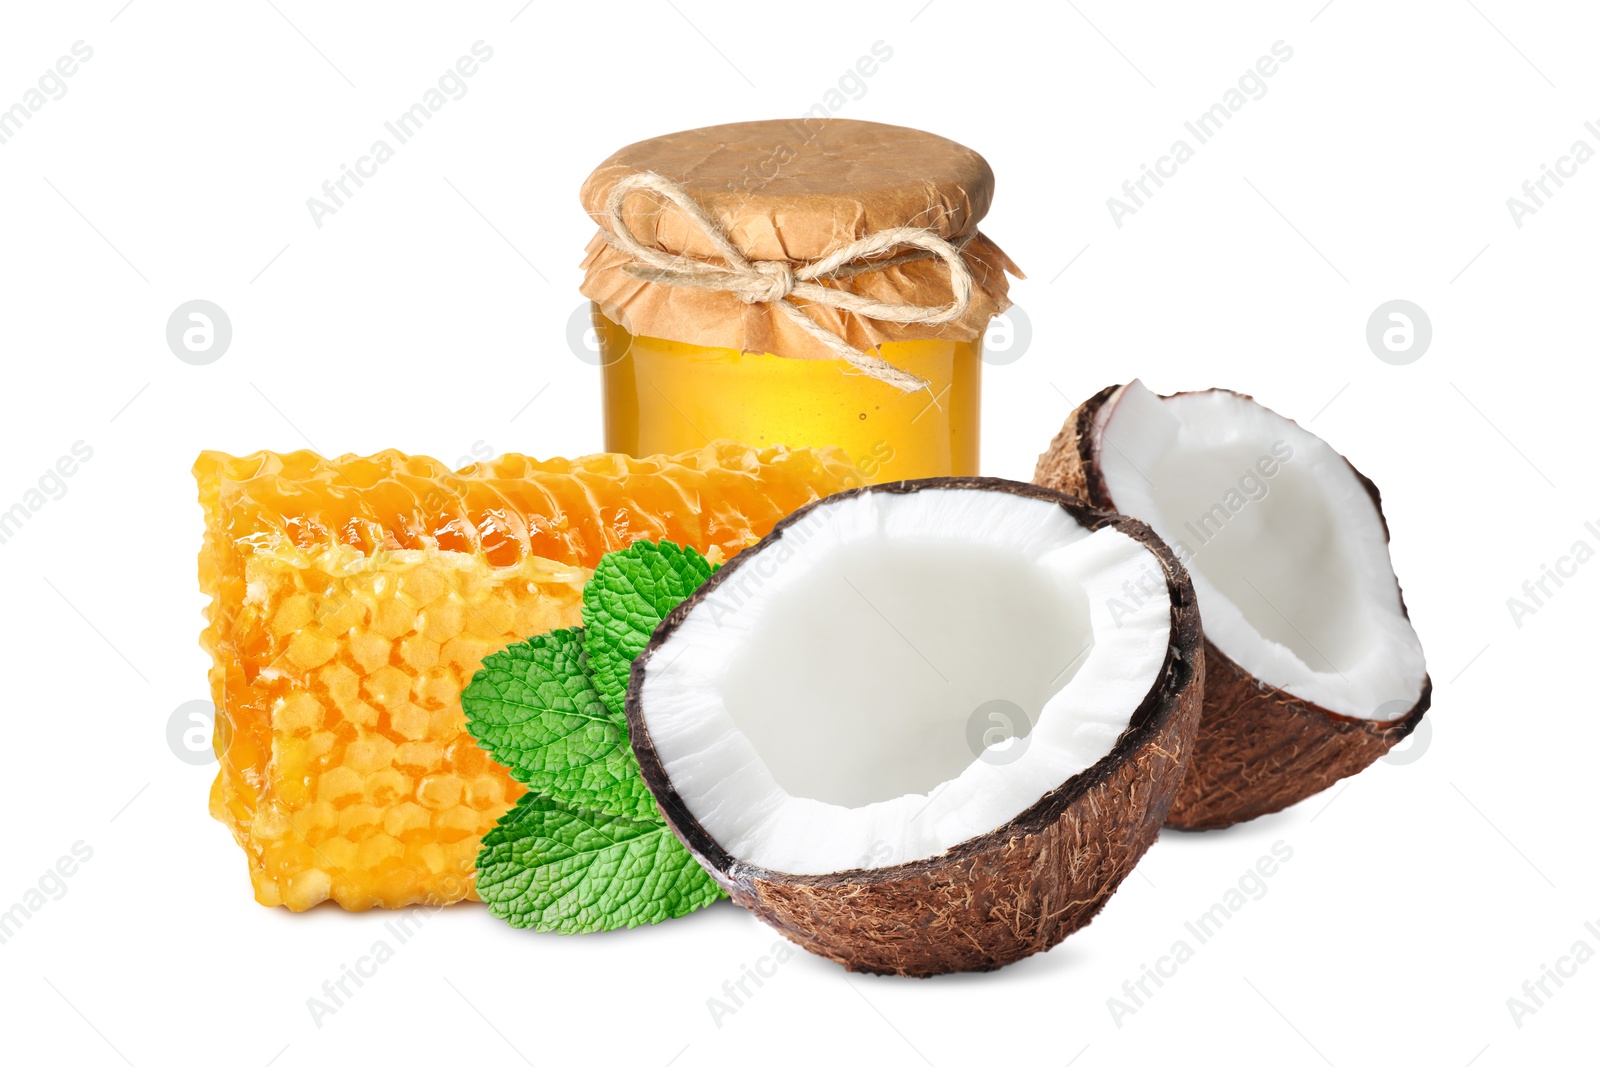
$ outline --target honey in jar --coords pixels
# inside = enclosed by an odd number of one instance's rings
[[[591,300],[602,365],[606,449],[641,456],[699,447],[718,438],[752,445],[840,446],[850,454],[866,482],[978,473],[981,337],[990,318],[1008,306],[1006,273],[1021,273],[977,228],[993,197],[993,174],[980,154],[922,131],[853,120],[808,119],[730,124],[657,137],[623,148],[595,170],[582,189],[582,202],[601,227],[588,249],[582,290]]]

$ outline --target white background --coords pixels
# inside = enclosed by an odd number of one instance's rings
[[[1,1044],[11,1062],[264,1064],[398,1062],[709,1064],[744,1055],[778,1062],[1043,1063],[1505,1064],[1591,1062],[1600,961],[1587,964],[1519,1027],[1505,1002],[1581,938],[1600,950],[1600,875],[1588,829],[1598,740],[1592,679],[1600,562],[1585,566],[1519,627],[1505,604],[1600,519],[1592,462],[1598,162],[1587,165],[1519,229],[1505,202],[1600,119],[1595,13],[1579,5],[1353,0],[1193,5],[880,3],[781,5],[683,0],[625,4],[321,5],[300,0],[7,5],[0,22],[0,107],[16,102],[79,39],[95,54],[0,152],[0,350],[4,359],[0,509],[15,503],[80,439],[94,455],[0,552],[5,712],[0,909],[11,906],[80,839],[94,856],[0,953]],[[199,449],[415,450],[455,461],[479,449],[574,455],[599,448],[598,375],[565,342],[589,224],[575,197],[587,170],[619,145],[676,128],[805,112],[878,40],[894,55],[838,113],[934,130],[983,151],[1000,178],[986,229],[1031,275],[1013,290],[1034,328],[1029,350],[986,374],[984,472],[1024,478],[1072,405],[1101,386],[1139,375],[1159,391],[1221,385],[1248,391],[1328,438],[1384,489],[1396,563],[1436,683],[1429,744],[1285,812],[1221,833],[1164,836],[1095,923],[1054,950],[998,972],[922,981],[856,977],[812,956],[791,960],[719,1029],[706,1004],[777,936],[730,903],[662,927],[575,940],[513,932],[474,906],[444,911],[319,1029],[304,1002],[380,936],[385,914],[287,913],[254,905],[239,849],[205,811],[211,770],[179,762],[164,737],[172,709],[206,693],[194,562],[202,528],[189,468]],[[304,205],[481,38],[495,55],[414,140],[319,230]],[[1281,39],[1294,57],[1145,207],[1116,227],[1105,203]],[[1279,840],[1294,851],[1266,888],[1120,1027],[1106,1005]],[[163,338],[172,309],[195,297],[218,302],[234,324],[231,348],[209,367],[180,363]],[[1407,367],[1380,362],[1363,339],[1372,309],[1394,297],[1416,301],[1433,320],[1432,348]]]

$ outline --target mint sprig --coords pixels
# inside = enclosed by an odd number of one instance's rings
[[[556,797],[569,806],[603,815],[643,819],[658,818],[654,800],[646,787],[628,742],[625,723],[606,708],[582,667],[585,630],[572,628],[539,635],[488,656],[461,698],[472,737],[498,762],[507,767],[513,777],[539,793]]]
[[[566,808],[550,797],[530,792],[485,836],[478,864],[477,891],[493,912],[514,927],[561,933],[586,933],[651,924],[686,915],[722,898],[723,893],[660,820],[634,820]]]
[[[477,890],[492,913],[516,927],[563,933],[584,933],[654,923],[688,914],[726,895],[669,830],[645,784],[627,737],[624,704],[631,665],[663,618],[716,570],[698,552],[669,543],[640,542],[602,557],[584,592],[583,626],[537,635],[489,656],[461,697],[470,733],[487,752],[530,789],[484,838],[477,863]]]
[[[693,548],[682,548],[670,542],[637,542],[628,548],[604,555],[584,589],[582,615],[590,636],[587,649],[589,673],[604,704],[617,715],[623,713],[631,666],[665,616],[708,578],[716,569]]]

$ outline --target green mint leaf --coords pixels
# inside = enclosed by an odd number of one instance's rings
[[[644,650],[652,633],[668,613],[711,576],[715,568],[695,550],[664,541],[659,543],[641,542],[603,556],[584,590],[582,615],[589,637],[586,643],[587,668],[602,701],[614,714],[622,715],[632,662]]]
[[[622,720],[607,711],[583,670],[584,630],[573,628],[541,634],[486,657],[461,699],[469,732],[496,761],[508,768],[513,778],[572,807],[607,815],[659,822],[661,817],[643,780]]]
[[[660,820],[649,822],[600,815],[566,807],[546,795],[526,793],[483,839],[476,888],[492,913],[515,927],[567,934],[588,933],[655,923],[689,914],[724,897],[723,892]]]

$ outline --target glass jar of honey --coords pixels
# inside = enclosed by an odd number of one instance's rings
[[[595,170],[582,189],[583,204],[600,225],[583,264],[603,370],[605,448],[639,456],[683,451],[723,438],[758,446],[842,447],[868,482],[978,473],[981,337],[991,317],[1008,307],[1006,274],[1022,275],[1002,251],[976,230],[992,199],[993,175],[982,156],[956,143],[921,131],[853,120],[805,119],[731,124],[667,135],[623,148]]]

